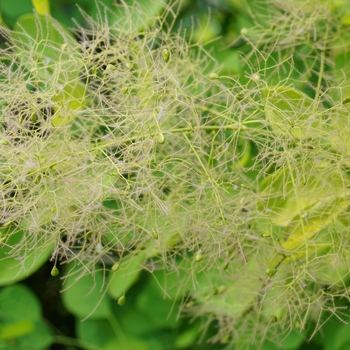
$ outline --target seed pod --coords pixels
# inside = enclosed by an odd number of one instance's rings
[[[163,49],[162,52],[162,56],[165,62],[167,62],[169,60],[170,54],[168,50],[169,49]]]
[[[347,97],[342,100],[342,104],[346,104],[350,102],[350,97]]]
[[[116,67],[114,65],[110,64],[108,64],[106,68],[106,71],[115,71],[116,69]]]
[[[152,230],[152,237],[157,240],[158,240],[159,237],[157,232],[153,229]]]
[[[277,270],[273,268],[270,268],[266,269],[266,274],[271,277],[275,275],[277,271]]]
[[[223,270],[227,270],[227,269],[229,265],[229,261],[228,261],[224,264],[223,269]]]
[[[213,286],[213,295],[217,295],[219,292],[218,288],[215,286]]]
[[[195,257],[195,261],[198,262],[202,261],[203,259],[203,255],[201,253],[197,253]]]
[[[262,237],[266,238],[270,238],[271,236],[271,234],[267,232],[265,233],[264,234],[263,232]]]
[[[185,306],[188,308],[192,307],[195,303],[192,299],[190,302],[189,300],[188,304],[187,302]]]
[[[122,94],[124,94],[125,95],[128,91],[128,87],[124,86],[124,88],[123,86],[121,90]]]
[[[3,227],[5,227],[9,226],[14,223],[16,222],[13,220],[12,220],[5,222],[3,225]]]
[[[253,81],[258,82],[260,81],[260,75],[257,73],[256,73],[252,75],[251,78]]]
[[[55,277],[56,276],[59,274],[59,271],[57,267],[56,268],[56,264],[52,269],[51,272],[51,276]]]
[[[122,306],[125,305],[126,299],[125,300],[125,295],[124,295],[120,297],[117,302],[118,304],[118,305]]]
[[[248,31],[248,29],[244,27],[244,29],[243,27],[240,31],[241,35],[245,35],[248,34],[249,29]]]
[[[131,69],[133,66],[133,64],[129,62],[128,62],[125,64],[128,69]]]
[[[222,285],[218,287],[218,293],[222,293],[226,291],[227,289],[227,287],[223,285]]]
[[[158,134],[157,139],[157,140],[159,144],[163,144],[165,142],[165,138],[163,134],[162,133]]]
[[[239,101],[243,100],[244,96],[240,93],[235,96],[235,97],[237,101]]]
[[[10,143],[6,140],[2,139],[1,138],[0,143],[4,145],[8,145]]]
[[[211,80],[215,80],[219,78],[219,76],[215,73],[210,73],[209,78]]]
[[[115,272],[116,271],[118,270],[120,266],[120,262],[118,261],[119,262],[115,262],[112,266],[111,270]]]

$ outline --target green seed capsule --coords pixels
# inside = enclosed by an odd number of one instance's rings
[[[113,271],[117,271],[118,270],[120,266],[120,262],[118,261],[119,262],[115,262],[112,266],[111,270]]]
[[[162,52],[162,56],[165,62],[167,62],[169,60],[170,54],[168,50],[167,49],[163,49]]]
[[[264,233],[263,232],[262,237],[266,238],[270,238],[271,236],[271,234],[269,233]]]
[[[133,64],[129,62],[127,62],[126,65],[127,68],[130,69],[133,67]]]
[[[229,261],[228,261],[224,264],[223,269],[223,270],[227,270],[227,269],[229,265]]]
[[[158,134],[157,139],[157,140],[159,144],[163,144],[165,142],[165,138],[163,134],[162,133]]]
[[[13,220],[6,222],[3,224],[3,227],[5,227],[9,226],[14,223],[16,222]]]
[[[215,73],[210,73],[209,78],[211,80],[215,80],[219,78],[219,76]]]
[[[56,276],[59,274],[59,271],[57,267],[55,266],[54,266],[51,271],[51,276],[55,277]]]
[[[0,143],[4,145],[8,145],[10,143],[6,140],[2,139],[1,138]]]
[[[36,114],[32,114],[30,118],[33,123],[36,123],[37,121],[37,115]]]
[[[123,86],[121,90],[122,94],[124,94],[125,95],[128,91],[129,90],[128,87],[124,86],[124,88]]]
[[[266,274],[271,277],[275,275],[277,271],[275,271],[277,270],[273,268],[269,268],[267,269],[266,270]]]
[[[346,97],[348,98],[344,98],[342,101],[342,104],[346,104],[350,102],[350,97]]]
[[[188,304],[187,302],[185,306],[188,308],[192,307],[193,305],[194,307],[195,302],[192,300],[188,302]]]
[[[118,305],[122,306],[125,305],[126,300],[125,295],[124,295],[120,297],[117,302],[118,304]]]
[[[106,71],[115,71],[116,69],[116,67],[114,65],[110,64],[108,64],[106,68]]]
[[[158,240],[159,237],[157,232],[153,229],[152,230],[152,237],[157,240]]]
[[[227,287],[223,285],[222,285],[218,287],[218,293],[224,293],[227,289]]]
[[[244,97],[243,95],[239,93],[239,95],[238,93],[235,97],[237,101],[242,101]]]
[[[198,262],[202,261],[203,259],[203,255],[201,253],[197,253],[195,257],[195,261]]]

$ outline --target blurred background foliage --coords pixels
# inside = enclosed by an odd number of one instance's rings
[[[166,298],[158,285],[162,278],[161,273],[157,275],[157,280],[150,274],[145,272],[132,274],[117,287],[124,290],[130,287],[125,300],[113,301],[106,294],[101,301],[98,286],[102,284],[102,275],[86,276],[61,295],[60,291],[67,286],[62,286],[59,278],[49,275],[53,264],[39,260],[31,270],[33,275],[24,280],[25,274],[17,275],[14,270],[7,276],[3,271],[9,271],[8,261],[0,261],[1,274],[0,279],[0,348],[10,350],[47,349],[126,350],[225,349],[232,349],[222,339],[222,344],[211,345],[208,341],[215,333],[215,325],[203,319],[193,320],[177,313],[180,304],[184,302],[174,294],[173,299]],[[243,80],[245,72],[240,57],[246,51],[245,42],[239,34],[254,25],[248,10],[262,2],[254,0],[245,1],[237,0],[183,0],[178,9],[179,13],[174,30],[185,31],[188,40],[202,43],[210,54],[220,63],[220,75],[240,74]],[[301,333],[294,331],[279,345],[268,342],[257,348],[265,350],[284,349],[314,349],[335,350],[350,349],[350,327],[335,319],[324,326],[321,331],[309,343],[304,340],[308,338],[307,331]],[[74,27],[73,17],[82,26],[87,24],[80,11],[79,7],[91,17],[96,18],[101,15],[101,3],[112,8],[113,0],[100,0],[100,5],[94,0],[54,0],[50,2],[52,16],[58,20],[68,28]],[[2,25],[13,28],[18,18],[33,11],[32,0],[1,0]],[[162,7],[147,0],[137,0],[148,7],[149,16],[155,16],[162,11]],[[344,11],[343,23],[350,26],[350,8],[346,10],[346,2],[338,1],[335,5]],[[86,321],[81,321],[94,310],[95,312]],[[263,7],[258,6],[257,11],[263,11]],[[44,258],[49,258],[49,251]],[[134,4],[129,0],[125,3]],[[86,299],[80,296],[87,295]]]

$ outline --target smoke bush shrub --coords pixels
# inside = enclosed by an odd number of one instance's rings
[[[215,321],[218,332],[212,341],[244,346],[267,339],[278,343],[297,330],[304,337],[312,336],[331,316],[347,321],[349,254],[349,110],[347,104],[350,95],[347,63],[349,42],[343,34],[347,25],[340,5],[332,6],[330,1],[250,1],[246,5],[255,25],[241,30],[242,76],[220,76],[220,68],[200,43],[192,44],[184,39],[184,30],[174,31],[177,4],[165,5],[163,14],[148,21],[137,7],[118,6],[101,12],[97,21],[84,14],[88,27],[78,26],[71,32],[48,15],[27,15],[21,18],[13,31],[1,29],[7,44],[1,51],[0,95],[1,111],[1,243],[7,259],[16,258],[23,271],[28,258],[38,258],[43,250],[52,251],[52,261],[70,265],[66,275],[77,283],[84,276],[102,270],[105,276],[103,290],[116,299],[126,301],[124,294],[142,269],[150,271],[164,290],[164,296],[182,300],[182,311],[196,317],[206,316],[206,326]]]

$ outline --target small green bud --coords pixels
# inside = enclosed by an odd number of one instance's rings
[[[227,270],[227,269],[229,265],[229,261],[228,261],[224,264],[223,269],[223,270]]]
[[[163,144],[165,142],[165,138],[163,134],[162,133],[158,134],[157,139],[157,140],[159,144]]]
[[[219,78],[219,76],[215,73],[210,73],[209,78],[211,80],[215,80]]]
[[[124,88],[123,86],[121,90],[122,94],[124,94],[125,95],[128,91],[129,90],[127,86],[124,86]]]
[[[2,139],[1,138],[0,143],[4,145],[8,145],[10,143],[6,140]]]
[[[347,97],[342,100],[342,104],[346,104],[350,102],[350,97]]]
[[[202,261],[203,259],[203,255],[201,253],[197,253],[195,257],[195,261],[198,262]]]
[[[106,68],[106,71],[115,71],[116,69],[116,67],[114,65],[110,64],[108,64]]]
[[[194,307],[195,302],[192,300],[188,302],[188,304],[187,302],[185,306],[188,308],[192,307],[193,305]]]
[[[54,266],[51,271],[51,276],[55,277],[56,276],[59,274],[59,271],[57,267],[55,266]]]
[[[5,227],[9,226],[15,222],[14,220],[12,220],[5,222],[3,225],[3,227]]]
[[[277,271],[277,270],[273,268],[270,268],[266,269],[266,274],[271,277],[275,275]]]
[[[120,266],[120,262],[118,262],[120,261],[116,262],[112,265],[111,270],[114,272],[118,270]]]
[[[163,49],[162,52],[162,56],[165,62],[167,62],[169,60],[170,54],[168,50],[169,49]]]
[[[248,34],[249,29],[248,31],[248,29],[244,27],[245,28],[242,28],[240,32],[242,34],[240,35],[244,35]]]
[[[120,297],[117,302],[119,304],[117,305],[124,306],[126,301],[125,295],[124,295]]]
[[[157,232],[153,229],[152,230],[152,235],[154,239],[158,240],[159,237]]]
[[[267,232],[265,233],[264,234],[263,232],[262,237],[266,238],[270,238],[271,236],[271,234]]]
[[[260,81],[260,75],[257,73],[256,73],[252,75],[251,78],[253,81],[258,82]]]
[[[37,115],[36,114],[32,114],[31,117],[30,116],[32,122],[35,123],[37,122]]]
[[[128,69],[131,69],[133,66],[133,64],[129,62],[125,62],[127,63],[125,64]]]
[[[219,292],[218,288],[215,286],[213,286],[213,295],[217,295]]]
[[[224,293],[227,289],[227,287],[223,285],[222,285],[218,287],[218,293]]]
[[[244,97],[243,94],[240,93],[235,96],[235,97],[237,101],[242,101]]]

